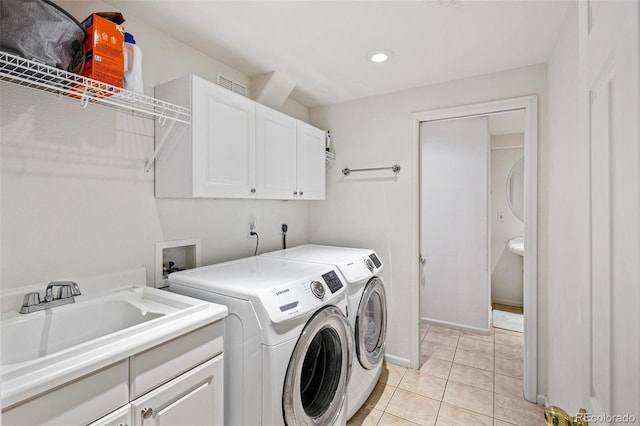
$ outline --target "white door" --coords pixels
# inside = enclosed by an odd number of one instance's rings
[[[325,132],[298,120],[297,125],[297,198],[311,200],[325,200]]]
[[[489,329],[489,305],[490,301],[488,237],[489,137],[487,117],[472,118],[422,123],[420,128],[421,158],[421,252],[424,260],[424,287],[421,293],[421,317],[437,322],[483,330]]]
[[[249,198],[255,196],[255,105],[254,101],[208,81],[194,77],[193,86],[192,120],[194,143],[194,196],[201,197]]]
[[[581,136],[589,142],[591,153],[591,263],[590,306],[584,307],[584,312],[591,314],[585,324],[591,337],[586,351],[590,354],[590,363],[581,369],[588,374],[588,386],[583,389],[587,411],[595,416],[589,424],[620,424],[625,421],[605,416],[632,414],[640,422],[640,308],[640,222],[639,218],[640,196],[640,110],[639,106],[640,52],[640,3],[636,1],[597,1],[580,2],[579,41],[580,45],[581,127]]]
[[[131,407],[132,424],[136,426],[203,426],[222,425],[224,421],[223,402],[224,398],[223,375],[223,356],[219,355],[215,358],[202,364],[130,403]]]
[[[296,188],[296,119],[260,104],[256,104],[256,197],[264,199],[293,199]]]

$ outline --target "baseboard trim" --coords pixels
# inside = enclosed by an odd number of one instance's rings
[[[519,307],[523,307],[524,306],[522,301],[515,301],[503,299],[492,299],[492,303],[504,305]]]
[[[537,397],[537,404],[542,406],[546,408],[547,407],[550,405],[549,401],[546,395],[542,394],[538,394]]]
[[[410,360],[406,358],[397,356],[390,354],[385,354],[385,361],[394,364],[404,367],[410,368]]]
[[[482,328],[469,326],[455,323],[427,318],[422,317],[421,320],[424,323],[446,327],[475,333],[479,334],[490,335],[490,331],[487,327],[486,329]]]

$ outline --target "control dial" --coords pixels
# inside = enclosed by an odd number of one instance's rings
[[[367,259],[369,258],[365,259],[365,264],[368,269],[372,272],[374,271],[374,266],[373,262],[369,259]]]
[[[323,299],[325,295],[325,289],[321,282],[317,281],[312,281],[310,285],[313,294],[319,299]]]

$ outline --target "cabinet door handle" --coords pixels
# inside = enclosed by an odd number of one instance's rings
[[[252,188],[250,192],[253,194],[256,193],[256,189],[254,188]]]
[[[296,191],[293,192],[294,196],[297,196],[298,192]]]
[[[143,408],[141,412],[141,415],[143,419],[149,419],[153,414],[153,409],[151,408]]]
[[[300,196],[303,196],[303,191],[300,191]]]

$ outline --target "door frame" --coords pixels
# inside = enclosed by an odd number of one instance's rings
[[[537,268],[538,262],[537,237],[538,223],[537,192],[538,168],[538,95],[525,96],[418,112],[411,114],[413,133],[413,151],[415,158],[413,182],[417,183],[413,195],[413,218],[415,229],[413,245],[418,248],[417,259],[418,277],[420,277],[420,237],[421,233],[420,212],[421,189],[420,180],[420,126],[421,122],[459,119],[522,109],[525,114],[524,132],[525,174],[525,256],[523,280],[524,309],[525,313],[524,324],[525,331],[524,340],[524,393],[527,400],[537,403]],[[411,287],[412,329],[411,368],[419,368],[420,356],[420,287],[418,278],[417,284]]]

